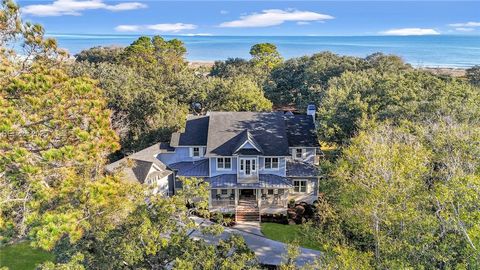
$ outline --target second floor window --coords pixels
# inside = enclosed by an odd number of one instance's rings
[[[265,169],[278,169],[279,167],[279,159],[277,158],[265,158]]]
[[[198,147],[193,147],[192,152],[192,156],[195,157],[200,157],[200,148]]]
[[[295,148],[294,151],[294,158],[297,159],[302,159],[303,157],[303,149],[301,148]]]
[[[217,169],[222,169],[226,170],[227,169],[231,169],[231,158],[227,157],[223,158],[217,158]]]

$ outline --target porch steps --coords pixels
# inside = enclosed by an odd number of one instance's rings
[[[236,209],[236,222],[260,221],[260,214],[256,201],[252,200],[239,200],[238,205]]]

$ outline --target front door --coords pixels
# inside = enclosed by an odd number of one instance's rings
[[[241,164],[240,165],[240,171],[242,171],[246,176],[250,176],[256,173],[256,159],[254,158],[244,158],[240,160]]]
[[[255,199],[255,190],[253,189],[240,189],[240,198],[247,199]]]

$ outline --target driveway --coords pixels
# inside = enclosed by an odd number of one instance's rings
[[[283,254],[286,254],[286,244],[266,238],[263,236],[243,230],[238,230],[234,228],[225,228],[223,233],[218,236],[207,236],[195,230],[191,233],[191,237],[203,239],[211,243],[216,243],[220,239],[226,239],[233,234],[238,234],[242,236],[248,246],[255,254],[259,262],[266,265],[280,265],[282,262]],[[304,248],[300,248],[300,254],[297,259],[297,266],[302,266],[307,263],[313,262],[322,253],[315,250]],[[210,221],[196,217],[194,217],[195,222],[201,226],[204,225],[211,224]]]

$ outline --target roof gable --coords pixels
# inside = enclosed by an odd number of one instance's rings
[[[124,173],[127,180],[133,181],[137,181],[143,184],[150,173],[158,172],[162,175],[166,176],[172,173],[161,161],[156,158],[159,153],[171,150],[163,143],[158,143],[142,150],[122,159],[107,165],[106,170],[112,173],[120,170]]]
[[[238,154],[242,152],[247,153],[243,150],[248,150],[249,153],[256,154],[262,154],[263,152],[262,148],[261,147],[248,130],[244,130],[239,136],[237,146],[234,150],[233,152],[234,154]]]

